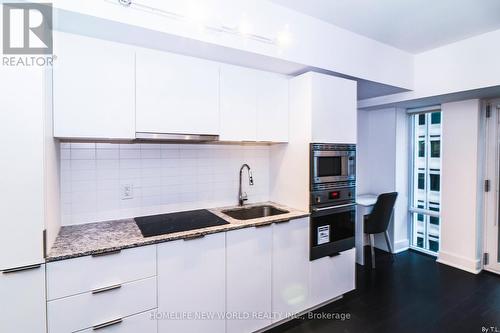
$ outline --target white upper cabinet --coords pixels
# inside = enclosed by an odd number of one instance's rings
[[[357,140],[357,82],[350,80],[326,75],[317,73],[311,73],[312,77],[311,85],[312,131],[312,142],[323,143],[346,143],[355,144]]]
[[[135,120],[134,49],[125,45],[97,39],[57,32],[54,36],[54,53],[57,57],[53,65],[54,136],[66,138],[94,138],[131,139],[135,138]]]
[[[227,141],[257,141],[257,71],[246,68],[228,65],[221,66],[221,75],[220,80],[221,88],[220,97],[221,106],[220,121],[221,127],[220,140]]]
[[[259,72],[257,79],[257,141],[282,142],[288,142],[288,117],[289,95],[288,78],[282,75],[265,72]]]
[[[136,131],[150,133],[201,134],[219,134],[219,64],[214,62],[170,53],[141,49],[136,52]]]
[[[288,78],[282,75],[229,65],[222,65],[221,70],[221,86],[220,101],[221,111],[220,118],[221,130],[220,139],[224,141],[255,141],[288,142]]]
[[[227,313],[250,314],[271,314],[272,267],[272,225],[262,226],[263,227],[242,229],[226,232],[226,245],[227,309]],[[265,316],[261,319],[251,315],[249,318],[228,318],[226,333],[248,333],[256,331],[271,324],[270,316]]]

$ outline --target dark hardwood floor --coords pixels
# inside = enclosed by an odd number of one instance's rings
[[[443,332],[476,332],[491,333],[500,332],[500,276],[485,272],[476,275],[436,263],[435,258],[411,251],[406,251],[395,256],[395,260],[392,264],[387,252],[377,251],[377,268],[372,271],[368,255],[368,266],[357,266],[357,289],[345,295],[344,298],[314,311],[315,314],[326,313],[351,314],[349,320],[322,319],[297,319],[270,330],[266,333],[316,333],[337,332],[352,333],[367,332],[371,333],[414,332],[422,333]]]

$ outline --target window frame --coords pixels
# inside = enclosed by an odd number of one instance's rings
[[[428,254],[437,257],[439,250],[436,252],[419,247],[413,243],[418,241],[414,238],[416,225],[414,221],[417,219],[417,214],[424,214],[424,234],[415,236],[424,238],[424,247],[429,244],[429,235],[428,231],[431,217],[439,219],[439,225],[432,225],[439,228],[439,236],[441,233],[441,216],[440,211],[422,208],[418,208],[419,203],[415,202],[415,186],[418,190],[418,175],[421,171],[416,168],[417,159],[424,158],[426,162],[425,181],[426,188],[424,191],[430,190],[430,169],[429,165],[430,159],[442,159],[442,133],[439,137],[440,145],[440,157],[432,157],[431,150],[431,141],[436,141],[435,137],[431,138],[429,131],[431,126],[440,126],[442,130],[443,114],[440,106],[432,106],[427,108],[417,109],[411,109],[407,110],[409,127],[409,155],[410,159],[408,167],[409,171],[408,178],[408,183],[409,199],[408,203],[409,241],[409,247],[414,250]],[[424,140],[425,144],[425,157],[419,157],[419,143],[423,138],[416,138],[417,132],[417,126],[420,126],[420,115],[426,114],[425,125],[427,133]],[[430,114],[435,112],[441,112],[439,125],[432,123],[432,117]],[[439,174],[440,180],[439,187],[441,191],[441,167]],[[438,239],[439,248],[441,244],[440,237]]]

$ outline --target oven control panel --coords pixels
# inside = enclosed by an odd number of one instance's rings
[[[331,189],[327,190],[315,191],[311,192],[311,206],[326,204],[333,204],[347,202],[355,200],[355,187],[345,187],[343,188]]]

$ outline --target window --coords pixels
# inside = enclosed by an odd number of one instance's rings
[[[441,124],[441,112],[434,112],[432,113],[431,114],[431,124]]]
[[[418,176],[418,189],[423,190],[425,190],[425,174],[423,173],[419,173]]]
[[[418,157],[425,157],[425,141],[421,140],[420,140],[418,144]]]
[[[439,218],[434,216],[431,216],[429,221],[431,225],[432,224],[435,225],[439,225]]]
[[[429,250],[433,252],[435,252],[439,251],[439,242],[437,241],[430,240],[429,243]]]
[[[411,202],[410,206],[411,226],[411,247],[430,254],[435,254],[439,251],[440,227],[440,190],[441,168],[441,132],[442,116],[440,111],[432,110],[431,112],[415,113],[411,114],[412,150],[411,154],[412,168],[412,179],[410,192]]]
[[[422,237],[418,237],[417,240],[417,247],[421,248],[423,247],[424,239]]]
[[[418,116],[418,125],[425,125],[425,121],[426,117],[425,114],[422,114]]]
[[[438,174],[430,174],[430,189],[431,191],[435,191],[439,192],[440,190],[440,175]]]
[[[434,140],[430,141],[430,152],[431,158],[440,158],[440,140]]]

